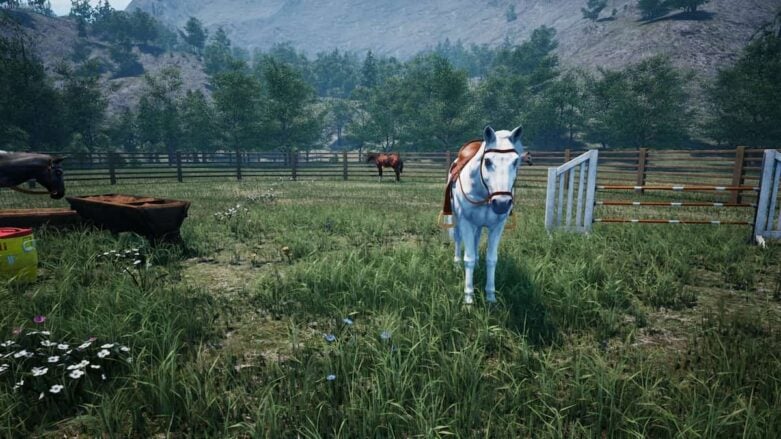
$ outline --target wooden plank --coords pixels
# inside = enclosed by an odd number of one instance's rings
[[[595,198],[597,177],[598,159],[599,155],[597,150],[594,150],[588,162],[588,167],[587,192],[584,221],[584,227],[587,232],[592,230],[593,214],[595,203]]]
[[[586,167],[588,162],[582,162],[579,167],[579,177],[578,192],[576,212],[576,227],[581,228],[583,227],[583,218],[584,214],[583,209],[583,203],[584,201],[583,197],[585,189],[584,185],[585,183]]]
[[[548,168],[547,188],[546,193],[545,216],[545,227],[548,232],[552,231],[554,227],[554,216],[556,181],[557,172],[555,168]]]
[[[762,235],[767,231],[768,217],[768,210],[770,202],[770,196],[772,192],[771,184],[773,180],[772,172],[775,164],[775,160],[776,152],[772,150],[766,150],[764,154],[762,177],[760,184],[760,191],[754,224],[754,230],[752,235]]]

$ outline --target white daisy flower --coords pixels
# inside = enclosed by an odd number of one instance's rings
[[[40,343],[42,346],[47,347],[56,346],[57,344],[57,343],[46,340],[42,340]]]
[[[120,349],[123,352],[129,352],[130,350],[130,348],[125,346],[121,346]]]
[[[57,347],[57,349],[63,350],[67,350],[69,347],[69,345],[65,344],[58,344]]]
[[[104,349],[100,351],[99,350],[98,354],[97,354],[99,358],[103,358],[109,355],[110,355],[110,351]]]
[[[91,367],[89,368],[94,369],[99,369],[102,367],[99,365],[94,364],[89,366]]]
[[[101,346],[101,349],[110,349],[114,347],[115,345],[115,343],[108,343],[110,344],[105,344]]]
[[[9,369],[11,367],[7,364],[0,364],[0,373],[2,373]]]
[[[86,373],[83,370],[79,369],[75,370],[73,370],[69,375],[70,378],[74,379],[78,379]]]
[[[0,344],[0,347],[9,347],[13,345],[14,343],[14,341],[10,340],[8,340]]]
[[[39,396],[39,400],[42,400],[44,397],[44,392],[41,392]]]
[[[50,356],[52,357],[48,357],[48,363],[55,363],[59,361],[60,357],[58,356]]]
[[[105,381],[106,380],[106,376],[105,374],[101,374],[101,379]]]
[[[13,354],[14,358],[19,358],[23,356],[25,356],[29,353],[25,350],[21,350]]]
[[[89,347],[92,343],[88,341],[89,342],[85,342],[79,346],[78,347],[77,349],[80,350],[87,349],[85,348]]]
[[[40,334],[48,336],[51,335],[50,331],[41,331]]]
[[[33,376],[36,377],[41,376],[47,373],[48,372],[48,368],[44,367],[33,367],[32,372]]]
[[[58,385],[54,385],[49,389],[50,393],[52,393],[56,394],[60,392],[64,387],[65,386],[61,385],[57,384]]]

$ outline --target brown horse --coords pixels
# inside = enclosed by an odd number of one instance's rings
[[[380,153],[370,153],[367,157],[367,162],[372,162],[377,166],[380,181],[382,181],[383,172],[381,168],[386,167],[393,168],[396,176],[396,182],[400,181],[400,175],[403,170],[403,162],[397,153],[390,154]]]
[[[63,158],[54,157],[44,154],[0,151],[0,188],[7,187],[21,192],[38,194],[47,192],[33,192],[16,187],[29,180],[35,180],[45,188],[52,199],[61,199],[65,194],[63,172],[61,164]]]

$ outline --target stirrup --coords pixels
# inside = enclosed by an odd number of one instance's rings
[[[443,229],[449,229],[454,227],[455,226],[451,223],[446,223],[445,220],[446,217],[450,217],[452,220],[453,214],[445,215],[444,216],[444,212],[440,212],[437,219],[437,226]]]

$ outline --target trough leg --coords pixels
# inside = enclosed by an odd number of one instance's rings
[[[471,305],[474,301],[474,292],[473,277],[476,260],[475,236],[476,232],[475,228],[469,224],[464,223],[461,232],[465,248],[464,257],[465,276],[464,299],[464,304]]]
[[[489,303],[496,303],[495,288],[495,270],[498,260],[498,250],[501,237],[506,220],[489,230],[488,237],[488,242],[486,256],[486,271],[487,275],[486,290],[486,301]]]

